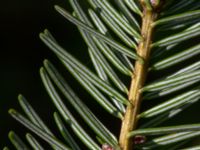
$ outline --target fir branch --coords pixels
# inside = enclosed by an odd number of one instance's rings
[[[124,119],[122,123],[122,127],[121,127],[119,143],[120,143],[120,147],[124,150],[130,150],[133,148],[133,144],[132,139],[131,139],[126,136],[130,133],[129,132],[135,129],[137,125],[138,120],[137,116],[139,112],[142,98],[141,88],[142,90],[144,83],[146,79],[148,66],[149,58],[151,47],[152,39],[153,27],[152,25],[155,20],[157,16],[157,12],[152,9],[150,9],[150,4],[144,1],[141,1],[141,2],[143,6],[143,12],[142,27],[141,31],[142,39],[139,44],[137,51],[138,55],[143,58],[144,62],[145,63],[141,63],[137,61],[136,61],[135,65],[134,69],[135,67],[134,73],[133,71],[134,76],[132,79],[128,98],[131,104],[127,106],[127,107]]]
[[[117,118],[122,122],[119,139],[118,141],[117,138],[90,109],[79,96],[68,84],[65,79],[53,65],[46,59],[40,70],[41,79],[49,95],[57,110],[54,114],[54,120],[58,128],[64,139],[63,142],[53,134],[39,116],[22,95],[18,95],[19,102],[27,117],[25,117],[13,109],[9,110],[10,115],[45,141],[54,149],[68,149],[79,150],[84,148],[79,146],[79,142],[83,143],[87,149],[94,150],[105,150],[109,149],[114,150],[151,149],[158,148],[164,150],[180,148],[192,138],[200,136],[200,124],[196,124],[165,126],[156,127],[165,121],[174,117],[193,104],[197,102],[200,98],[200,90],[199,86],[200,76],[200,61],[194,60],[187,67],[180,64],[200,55],[199,42],[187,45],[183,43],[191,38],[200,37],[199,18],[200,13],[199,9],[198,2],[194,0],[183,0],[175,4],[174,0],[127,0],[121,1],[115,0],[111,2],[108,0],[88,0],[83,2],[88,4],[88,15],[77,0],[69,0],[73,10],[72,14],[57,5],[55,9],[64,17],[76,25],[84,40],[88,47],[87,49],[92,63],[94,67],[94,71],[83,63],[74,57],[64,49],[47,29],[39,35],[41,39],[54,53],[72,75],[101,107],[113,117]],[[12,131],[8,135],[16,149],[29,149],[20,137]],[[44,149],[40,144],[35,137],[27,132],[26,139],[31,146],[36,149]],[[146,104],[151,99],[160,99],[164,97],[164,101],[158,102],[140,113],[140,108],[143,99]],[[145,83],[149,73],[163,71],[168,72],[167,75],[161,75],[153,81],[151,80]],[[121,72],[126,77],[132,77],[129,92],[122,78],[115,69]],[[138,126],[139,119],[156,117]],[[71,109],[72,107],[84,122],[83,126]],[[157,35],[166,31],[176,31],[169,34],[159,36]],[[145,136],[161,135],[162,134],[167,134],[163,136],[152,137],[148,140]],[[177,71],[169,69],[175,65],[179,67]],[[90,130],[96,136],[96,140],[90,135]],[[68,103],[64,103],[61,97],[65,98]],[[88,127],[89,131],[85,130],[84,124]],[[172,51],[178,47],[180,51]],[[74,135],[81,141],[76,141]],[[131,63],[132,59],[136,62]],[[71,129],[69,132],[67,126]],[[200,146],[190,148],[194,149]]]

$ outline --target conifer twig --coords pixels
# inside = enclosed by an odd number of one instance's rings
[[[157,16],[157,13],[155,5],[153,7],[155,8],[150,8],[150,4],[144,0],[145,1],[141,0],[141,3],[143,7],[143,14],[142,25],[141,34],[143,38],[140,42],[138,46],[137,53],[140,56],[144,59],[144,63],[141,63],[137,61],[136,60],[134,74],[134,78],[132,78],[131,84],[128,97],[130,103],[127,107],[124,119],[122,123],[121,131],[119,139],[119,143],[122,150],[132,150],[133,148],[133,141],[129,138],[127,137],[128,133],[136,128],[138,120],[137,116],[139,112],[142,98],[142,94],[139,90],[143,87],[147,74],[148,63],[151,47],[152,39],[153,27],[152,25]]]

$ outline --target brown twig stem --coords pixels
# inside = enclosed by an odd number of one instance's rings
[[[142,25],[141,34],[143,39],[140,42],[138,46],[137,53],[144,59],[144,63],[143,64],[137,61],[135,62],[135,66],[134,75],[132,79],[128,98],[130,102],[130,105],[128,106],[127,107],[123,122],[122,123],[121,131],[119,141],[120,146],[122,150],[133,150],[134,144],[132,140],[133,139],[128,138],[127,136],[129,132],[134,130],[136,128],[138,120],[137,116],[139,112],[142,98],[142,94],[140,90],[143,86],[146,79],[147,73],[147,69],[148,63],[151,47],[153,28],[152,24],[156,18],[157,17],[157,13],[152,10],[147,9],[144,5],[143,14]]]

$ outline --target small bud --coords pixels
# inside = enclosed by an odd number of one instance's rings
[[[159,5],[160,1],[161,0],[150,0],[151,5],[155,8]]]
[[[111,146],[107,144],[103,144],[102,146],[102,150],[113,150],[115,149]]]
[[[146,142],[146,137],[141,135],[136,135],[133,140],[134,144],[142,144]]]

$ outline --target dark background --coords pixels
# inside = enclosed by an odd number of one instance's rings
[[[19,135],[24,135],[24,128],[17,122],[9,116],[7,112],[9,108],[15,108],[21,111],[17,100],[18,93],[22,93],[26,97],[43,119],[46,118],[46,123],[51,124],[49,120],[53,117],[51,112],[54,111],[54,107],[49,103],[49,98],[43,87],[39,74],[39,69],[42,65],[43,60],[47,58],[56,63],[57,59],[52,53],[40,40],[38,34],[46,28],[50,30],[64,47],[69,51],[81,58],[85,59],[86,63],[88,63],[84,54],[80,49],[85,49],[83,43],[75,26],[68,22],[56,12],[53,7],[55,3],[69,9],[67,1],[59,0],[44,1],[44,0],[5,0],[0,2],[0,34],[1,38],[0,43],[0,112],[0,150],[5,145],[10,145],[7,135],[10,130],[15,130]],[[181,121],[186,120],[190,121],[194,120],[193,123],[200,121],[199,116],[200,115],[194,112],[199,112],[199,104],[194,106],[190,110],[186,110],[182,115],[182,119],[176,121]],[[191,118],[192,111],[193,113]]]
[[[36,110],[36,111],[40,113],[42,118],[50,118],[52,114],[53,107],[48,103],[49,98],[44,89],[39,74],[39,69],[42,65],[43,60],[46,58],[57,61],[57,59],[41,41],[38,36],[46,27],[55,35],[66,48],[72,48],[73,42],[78,43],[75,38],[78,33],[75,27],[58,14],[53,7],[55,3],[68,8],[67,1],[59,0],[43,1],[45,0],[6,0],[4,1],[0,1],[0,34],[1,38],[0,43],[0,110],[0,150],[5,145],[10,145],[7,135],[10,130],[14,130],[17,134],[22,134],[24,128],[17,122],[9,116],[7,112],[9,108],[15,108],[21,112],[17,99],[18,94],[21,93],[26,97]],[[67,49],[72,51],[80,46],[76,44],[73,49]],[[47,123],[51,119],[46,119]]]

